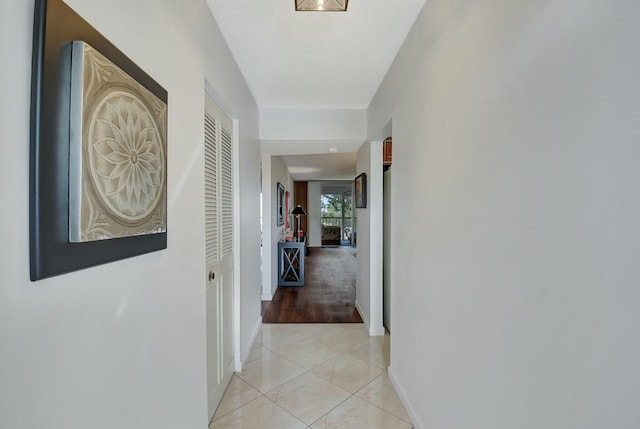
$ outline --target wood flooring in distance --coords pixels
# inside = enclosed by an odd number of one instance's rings
[[[363,323],[355,307],[356,290],[355,292],[356,264],[355,248],[344,246],[312,248],[305,260],[305,285],[301,287],[278,287],[272,301],[262,301],[262,307],[263,323]]]

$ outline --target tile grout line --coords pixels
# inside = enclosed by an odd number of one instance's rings
[[[349,393],[349,396],[337,404],[310,424],[308,427],[310,427],[329,414],[345,402],[355,397],[379,409],[384,412],[393,416],[405,422],[406,420],[380,407],[361,397],[357,396],[357,393],[361,391],[376,380],[384,375],[386,371],[378,375],[373,379],[353,393],[346,390],[344,388],[321,376],[312,372],[312,370],[307,370],[306,372],[298,376],[279,386],[275,387],[263,395],[284,410],[293,415],[293,413],[288,410],[283,406],[272,400],[266,395],[270,392],[281,387],[297,378],[309,373],[342,390]],[[294,415],[299,421],[299,418]]]
[[[387,370],[384,370],[386,371],[382,373],[372,380],[368,384],[364,386],[355,393],[354,392],[354,396],[356,396],[360,399],[370,404],[391,415],[396,417],[401,420],[413,425],[412,422],[408,421],[402,417],[401,417],[397,415],[366,399],[359,396],[358,397],[358,393],[377,380],[387,374]],[[397,396],[397,393],[394,388],[394,392],[395,392]]]
[[[283,355],[278,353],[277,349],[272,349],[261,344],[262,347],[266,348],[269,352],[274,354],[290,363],[291,363],[303,369],[307,372],[309,372],[336,357],[330,357],[313,366],[310,370],[304,367]],[[357,360],[361,362],[383,370],[384,372],[375,377],[374,380],[387,371],[387,367],[383,367],[371,362],[352,355],[351,353],[346,353],[327,344],[327,348],[346,356]],[[294,345],[312,338],[312,336],[309,337],[295,343],[290,344],[281,348],[285,348]],[[337,387],[342,388],[341,387],[319,375],[314,373],[314,374],[336,386]],[[278,386],[274,387],[274,389],[287,383],[294,379],[292,379]],[[368,341],[364,340],[355,345],[354,347]],[[257,390],[257,387],[253,386],[246,380],[242,379]],[[261,356],[253,361],[262,359],[266,356]],[[362,389],[370,383],[370,382],[363,386]],[[240,375],[238,375],[241,379]]]
[[[263,396],[273,403],[273,404],[277,406],[292,416],[297,420],[304,424],[308,428],[310,425],[303,421],[298,417],[293,414],[293,413],[282,406],[276,402],[272,400],[265,394]],[[272,389],[275,390],[275,389],[276,388]]]
[[[397,418],[402,421],[411,425],[411,428],[413,429],[413,424],[398,416],[376,405],[365,399],[356,395],[366,387],[385,374],[386,373],[381,373],[368,383],[355,392],[350,394],[350,396],[346,398],[317,419],[310,425],[308,425],[308,429],[309,428],[328,415],[341,405],[355,397],[371,405],[392,416]],[[327,381],[335,386],[340,388],[340,387],[327,380]]]
[[[209,422],[208,426],[209,428],[215,419],[216,421],[215,415],[222,402],[222,398],[215,409],[213,415],[211,418]],[[231,379],[224,392],[223,393],[222,397],[223,399],[228,390],[230,386],[233,379],[233,376],[238,373],[233,372],[235,373],[231,375]],[[233,411],[231,411],[224,414],[224,415],[228,414]],[[218,419],[222,417],[221,415]],[[236,409],[232,410],[235,411],[235,410]]]
[[[246,403],[216,418],[213,418],[209,423],[209,427],[215,421],[236,411],[241,408],[248,406],[260,398],[263,397],[305,425],[309,428],[320,420],[325,417],[341,405],[351,399],[355,397],[377,408],[383,412],[395,417],[404,422],[409,424],[413,427],[412,422],[408,421],[401,417],[377,405],[362,397],[358,396],[358,392],[362,391],[366,387],[384,375],[384,372],[376,377],[364,386],[354,393],[350,393],[348,397],[338,403],[310,424],[303,421],[289,410],[267,396],[268,393],[288,383],[288,382],[273,388],[266,393],[262,393],[253,386],[249,385],[256,390],[259,394],[257,397]],[[334,386],[344,390],[330,381],[318,376],[320,378],[326,381]],[[308,371],[298,376],[294,377],[291,381],[303,375],[312,372]]]
[[[236,371],[232,377],[237,376],[240,380],[246,384],[259,394],[254,398],[244,404],[232,409],[221,415],[215,418],[215,414],[217,410],[222,402],[222,399],[218,405],[218,407],[214,413],[214,415],[209,423],[209,426],[214,421],[219,419],[253,402],[257,399],[262,395],[263,395],[260,391],[250,384],[243,379],[239,377]],[[223,398],[227,391],[231,383],[231,381],[225,390]]]
[[[222,415],[217,418],[215,418],[215,412],[214,414],[214,418],[212,418],[211,423],[210,421],[209,427],[216,421],[220,420],[224,417],[229,415],[238,410],[249,405],[257,400],[262,396],[264,396],[264,395],[259,392],[260,394],[255,398],[244,404]]]
[[[378,405],[371,402],[364,398],[357,396],[357,394],[353,395],[373,406],[388,414],[397,418],[400,420],[413,426],[413,423],[379,406]]]
[[[238,407],[218,417],[216,420],[252,403],[262,396],[271,402],[303,424],[309,429],[320,420],[328,415],[341,405],[355,397],[378,409],[383,412],[400,420],[408,424],[413,428],[412,422],[408,421],[401,417],[359,396],[358,393],[388,373],[388,367],[383,367],[372,362],[353,355],[352,350],[368,341],[367,339],[354,343],[347,353],[327,344],[326,348],[357,360],[361,362],[383,370],[383,371],[353,393],[349,392],[345,389],[332,381],[312,372],[312,370],[336,357],[330,357],[315,365],[310,370],[302,366],[279,353],[278,349],[265,346],[262,342],[254,342],[265,349],[270,353],[306,371],[277,386],[264,393],[240,376],[241,373],[235,373],[239,379],[258,392],[258,396],[245,404]],[[306,374],[311,374],[318,377],[333,386],[349,393],[348,397],[341,401],[309,425],[303,421],[283,406],[274,401],[266,395],[269,393]],[[302,339],[279,348],[279,350],[286,348],[305,341],[315,339],[315,335],[310,335]],[[262,359],[266,356],[260,356],[247,363]],[[210,424],[215,420],[212,418]],[[335,334],[336,337],[341,334]],[[322,342],[322,338],[318,341]]]
[[[317,419],[310,425],[308,426],[310,427],[316,423],[329,414],[341,405],[353,397],[356,394],[350,394],[352,395],[346,398],[328,411],[328,412],[324,414]]]
[[[247,381],[243,379],[238,375],[242,380],[258,392],[260,395],[249,402],[225,414],[226,415],[248,405],[253,402],[261,396],[263,396],[270,401],[309,427],[310,427],[323,417],[328,414],[343,403],[355,396],[358,391],[367,386],[370,382],[358,390],[354,393],[352,393],[319,375],[314,373],[310,370],[303,368],[305,372],[275,387],[264,393],[260,391],[257,387],[252,385]],[[268,393],[283,386],[288,383],[304,375],[309,373],[314,375],[321,379],[342,390],[349,393],[349,396],[328,411],[317,419],[310,425],[300,419],[285,408],[267,396]],[[282,358],[294,364],[296,364],[283,357]],[[373,379],[375,380],[383,374],[381,374]],[[277,354],[277,353],[269,349],[272,353]]]

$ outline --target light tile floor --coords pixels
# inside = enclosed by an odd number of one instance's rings
[[[234,375],[214,416],[210,429],[260,428],[267,429],[411,429],[412,424],[387,375],[386,369],[389,361],[389,336],[370,338],[362,324],[264,324],[261,329],[242,372]]]

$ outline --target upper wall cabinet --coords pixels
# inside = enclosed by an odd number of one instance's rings
[[[391,137],[387,137],[383,142],[383,165],[386,166],[390,166],[392,163],[392,139]]]

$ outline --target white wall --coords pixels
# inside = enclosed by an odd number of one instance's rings
[[[272,300],[274,291],[272,289],[272,259],[276,258],[276,254],[272,254],[272,226],[276,221],[275,207],[272,207],[272,202],[277,196],[277,189],[272,185],[271,170],[271,155],[261,154],[262,212],[262,236],[261,259],[262,268],[261,297],[261,301],[268,301]]]
[[[266,140],[276,140],[325,139],[329,140],[344,139],[363,139],[366,134],[367,126],[367,110],[341,109],[297,109],[263,108],[260,112],[260,138]]]
[[[365,208],[356,208],[357,214],[357,264],[356,287],[356,296],[355,305],[363,320],[368,329],[370,325],[370,239],[370,207]],[[364,142],[357,152],[356,176],[366,172],[368,178],[370,175],[371,153],[371,147],[369,142]],[[354,196],[354,209],[355,207],[355,194]]]
[[[168,249],[32,283],[29,279],[29,186],[29,118],[33,0],[0,2],[0,86],[3,96],[0,106],[0,121],[3,131],[0,182],[3,209],[0,229],[0,427],[7,428],[207,428],[205,341],[205,296],[203,168],[203,115],[205,78],[209,81],[231,114],[239,121],[241,214],[240,236],[241,292],[241,348],[246,349],[260,317],[258,239],[258,114],[256,105],[204,2],[179,3],[169,0],[110,1],[109,7],[91,0],[67,0],[72,7],[169,91],[168,156]]]
[[[340,194],[351,191],[353,183],[352,181],[340,181],[338,182],[327,182],[323,183],[322,190],[322,194]]]
[[[640,362],[640,274],[637,267],[640,253],[640,203],[638,197],[640,146],[638,119],[640,60],[638,53],[640,3],[632,1],[563,0],[458,2],[429,0],[369,109],[369,129],[372,136],[393,118],[394,162],[392,225],[392,311],[391,374],[411,412],[416,428],[536,428],[627,429],[639,427]]]
[[[321,247],[321,237],[322,233],[321,226],[321,198],[323,182],[310,181],[308,184],[308,193],[307,197],[308,211],[308,227],[309,247]]]
[[[382,145],[381,141],[364,142],[357,153],[356,175],[366,172],[367,208],[357,208],[357,253],[356,306],[368,330],[371,335],[384,335],[384,329],[382,319],[382,269],[383,265],[382,256],[382,226],[383,194]]]
[[[355,152],[365,139],[367,131],[367,110],[339,109],[290,109],[268,108],[260,110],[260,133],[262,153],[276,155],[311,154],[323,154],[329,152],[329,148],[333,148],[339,152]]]
[[[392,167],[383,173],[383,324],[386,329],[391,331],[391,319],[390,321],[391,308],[390,304],[391,300],[391,291],[393,286],[391,282],[391,243],[392,239],[391,230],[391,218],[392,196],[391,192],[392,174]]]
[[[263,209],[263,222],[264,226],[263,249],[263,283],[262,300],[271,300],[278,286],[278,243],[282,237],[286,222],[278,227],[276,214],[278,201],[277,182],[281,183],[290,194],[291,205],[293,202],[293,183],[287,167],[281,156],[275,156],[263,155],[263,200],[265,203]],[[289,213],[293,208],[289,207]],[[289,226],[293,231],[293,225]]]

